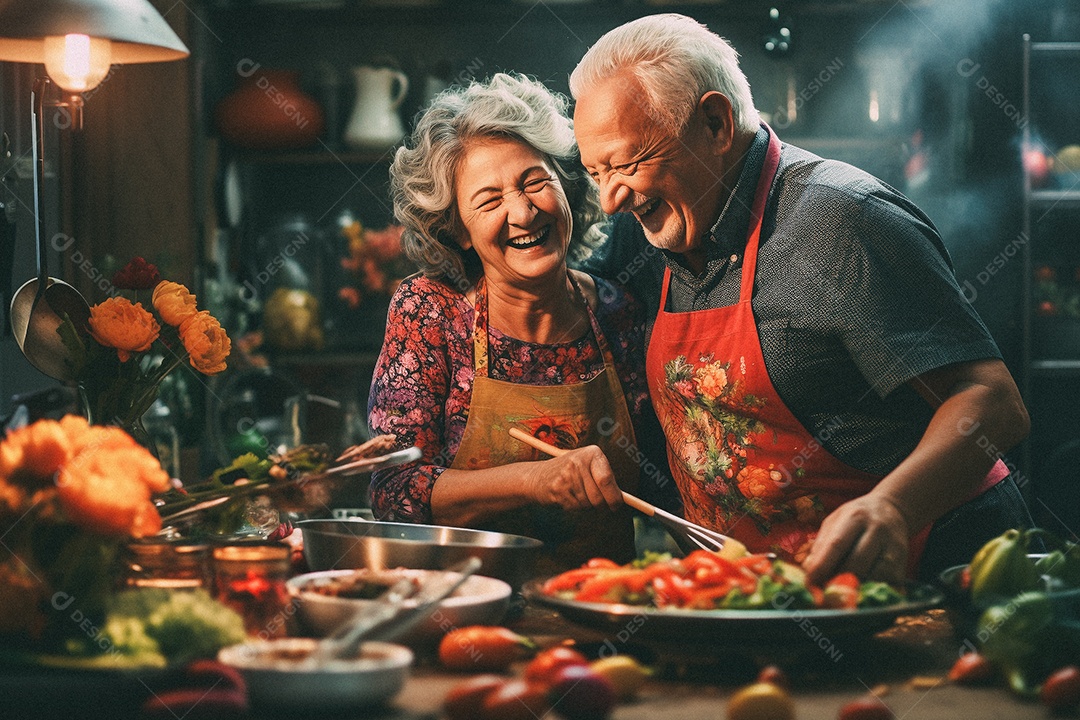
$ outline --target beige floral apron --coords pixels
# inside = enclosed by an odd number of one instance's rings
[[[593,335],[604,358],[604,371],[586,381],[573,384],[545,386],[514,383],[488,377],[488,328],[486,284],[482,278],[477,286],[474,326],[474,381],[468,420],[451,469],[474,470],[548,458],[544,455],[507,434],[514,426],[555,446],[568,449],[594,444],[600,447],[607,457],[620,487],[627,492],[637,492],[639,467],[632,457],[636,447],[634,432],[621,384],[607,343],[594,314],[572,277],[570,281],[575,293],[587,309]],[[573,511],[548,506],[530,505],[501,513],[478,524],[482,529],[533,537],[543,541],[548,552],[537,571],[543,575],[574,567],[597,555],[622,563],[634,558],[634,536],[631,510],[624,505],[614,512],[605,508]]]

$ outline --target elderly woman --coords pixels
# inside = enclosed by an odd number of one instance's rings
[[[643,479],[653,487],[673,484],[638,449],[635,424],[658,428],[648,405],[643,358],[643,325],[638,305],[619,286],[567,268],[568,250],[600,216],[595,187],[581,171],[565,100],[525,77],[497,74],[489,81],[446,91],[423,113],[409,142],[397,152],[391,171],[391,192],[406,251],[423,272],[402,282],[390,305],[385,341],[375,371],[369,403],[370,425],[375,432],[396,434],[400,446],[415,444],[424,452],[418,463],[375,473],[370,487],[372,510],[378,519],[475,527],[544,539],[555,567],[574,566],[597,554],[626,562],[634,553],[632,519],[619,491],[637,492]],[[551,459],[507,434],[514,427],[571,452]]]

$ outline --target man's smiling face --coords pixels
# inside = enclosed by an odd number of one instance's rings
[[[599,185],[603,209],[607,213],[632,212],[643,227],[647,240],[656,247],[679,253],[698,252],[702,238],[716,220],[727,192],[720,180],[723,174],[723,156],[718,147],[729,148],[709,126],[701,101],[695,108],[681,134],[673,135],[650,116],[637,80],[624,71],[599,82],[578,98],[574,115],[574,126],[584,166]]]

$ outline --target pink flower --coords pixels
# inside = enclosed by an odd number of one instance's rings
[[[679,394],[685,398],[691,400],[696,399],[696,390],[693,381],[688,379],[676,381],[673,385],[673,389]]]

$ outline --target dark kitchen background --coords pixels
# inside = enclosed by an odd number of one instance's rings
[[[229,459],[255,432],[237,419],[254,418],[263,442],[302,431],[304,438],[342,443],[363,438],[367,389],[394,280],[409,271],[395,253],[385,176],[390,150],[358,149],[346,140],[356,103],[357,67],[385,69],[367,76],[385,97],[400,90],[399,72],[409,83],[396,115],[405,126],[438,88],[505,70],[525,72],[566,93],[568,74],[592,42],[611,27],[644,14],[673,11],[691,15],[730,40],[739,52],[759,108],[784,140],[866,169],[907,194],[935,221],[952,255],[958,279],[995,336],[1027,400],[1034,424],[1030,441],[1010,454],[1040,525],[1074,533],[1080,525],[1080,184],[1080,88],[1080,37],[1080,8],[1074,0],[898,0],[676,3],[603,0],[382,0],[155,0],[155,5],[193,52],[187,62],[115,68],[86,98],[85,129],[74,133],[59,119],[49,124],[46,187],[50,269],[97,302],[112,271],[137,254],[158,264],[167,278],[191,284],[237,340],[229,371],[206,385],[191,372],[163,394],[181,447],[182,475],[196,475]],[[35,72],[21,66],[0,63],[0,205],[0,291],[6,309],[13,289],[35,274],[28,93]],[[41,413],[71,397],[24,361],[5,322],[0,347],[0,417],[24,404]],[[285,133],[311,134],[307,148],[251,149],[261,142],[250,120],[224,109],[246,81],[260,81],[259,93],[291,111]]]

